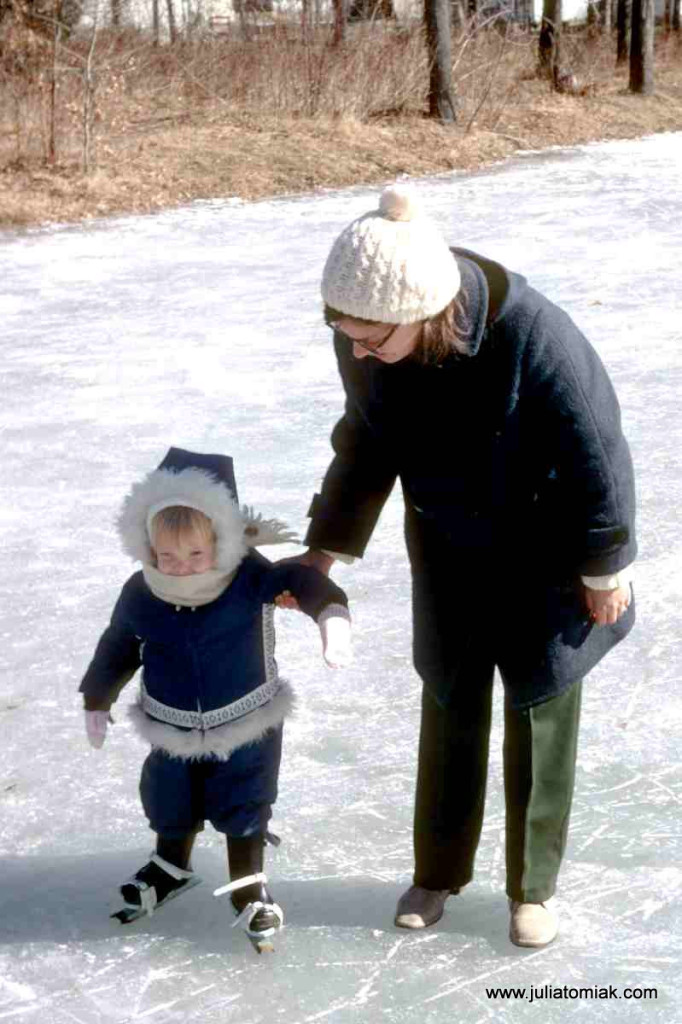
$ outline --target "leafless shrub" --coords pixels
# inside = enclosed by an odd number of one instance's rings
[[[153,35],[129,27],[97,26],[69,33],[53,32],[58,20],[43,13],[40,31],[26,20],[0,20],[0,164],[51,160],[89,170],[96,165],[97,145],[106,150],[163,126],[181,123],[195,125],[228,117],[256,130],[262,118],[281,117],[283,126],[295,119],[345,119],[363,122],[384,118],[415,118],[424,115],[429,75],[422,25],[400,26],[390,19],[349,24],[343,42],[334,41],[334,25],[308,26],[304,37],[299,23],[273,15],[251,0],[242,4],[243,19],[214,25],[196,21],[174,43],[156,45]],[[524,89],[535,75],[537,38],[511,19],[503,7],[487,8],[480,4],[476,19],[462,13],[452,37],[453,75],[461,129],[497,132],[499,122],[523,102]],[[590,39],[578,32],[564,34],[563,52],[566,72],[576,84],[574,95],[584,95],[612,73],[614,54],[608,38]]]

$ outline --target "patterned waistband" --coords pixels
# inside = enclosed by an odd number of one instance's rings
[[[155,719],[181,728],[194,729],[205,731],[241,718],[269,702],[280,688],[280,680],[272,679],[237,700],[220,708],[205,712],[200,710],[193,711],[174,708],[159,701],[149,695],[143,682],[140,689],[140,703],[144,711]]]

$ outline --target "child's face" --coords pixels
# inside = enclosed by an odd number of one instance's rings
[[[157,534],[155,550],[158,570],[164,574],[174,576],[184,576],[203,573],[215,568],[215,542],[198,532],[177,537],[161,531]]]

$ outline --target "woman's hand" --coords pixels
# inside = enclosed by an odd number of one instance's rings
[[[276,564],[296,563],[311,566],[327,576],[334,562],[333,558],[320,551],[310,549],[302,555],[287,559],[281,560]],[[287,589],[279,595],[275,597],[274,603],[278,608],[301,611],[299,605],[295,597]]]
[[[295,560],[301,564],[310,566],[321,572],[327,577],[335,559],[324,552],[313,549],[308,549],[304,554]]]
[[[600,590],[584,587],[585,601],[590,617],[596,626],[612,625],[622,616],[630,605],[631,597],[631,591],[629,586],[608,590]]]

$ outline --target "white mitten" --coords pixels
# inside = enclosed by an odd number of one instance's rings
[[[103,746],[106,735],[108,723],[114,721],[108,711],[89,711],[85,710],[85,725],[87,737],[90,744],[94,749],[99,749]]]
[[[351,642],[351,626],[347,611],[343,609],[344,615],[323,613],[318,622],[322,640],[324,661],[332,668],[346,667],[352,661]]]

